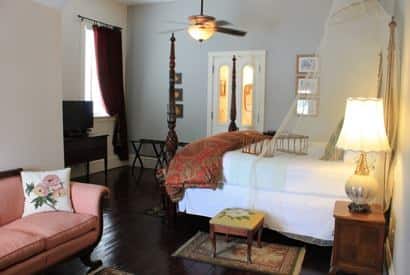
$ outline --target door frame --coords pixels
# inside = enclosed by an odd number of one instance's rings
[[[239,50],[235,51],[226,51],[208,52],[208,78],[207,101],[207,136],[210,136],[212,134],[213,120],[215,117],[213,113],[214,109],[213,94],[212,95],[214,84],[214,76],[215,70],[214,65],[214,59],[218,57],[224,57],[228,56],[232,57],[234,55],[238,56],[243,55],[252,55],[257,57],[261,59],[258,70],[261,75],[261,80],[258,84],[260,88],[260,92],[257,96],[257,103],[258,109],[257,120],[257,124],[254,129],[262,132],[264,129],[264,124],[266,84],[266,50]],[[230,120],[230,117],[227,118]]]

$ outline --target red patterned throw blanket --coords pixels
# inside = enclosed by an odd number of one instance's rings
[[[168,194],[173,202],[178,202],[183,198],[185,188],[205,188],[216,189],[218,185],[223,179],[223,173],[222,162],[224,153],[242,148],[250,141],[259,141],[267,138],[266,136],[254,131],[240,131],[234,132],[224,133],[202,139],[194,142],[186,146],[177,152],[169,165],[166,177],[166,189]]]

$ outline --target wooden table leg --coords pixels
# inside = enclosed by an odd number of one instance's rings
[[[247,248],[247,260],[248,264],[251,264],[252,263],[251,258],[251,254],[253,238],[253,232],[251,231],[248,232],[247,243],[248,247]]]
[[[216,238],[213,226],[212,224],[210,227],[210,237],[212,244],[212,257],[215,258],[216,256]]]
[[[261,226],[258,231],[258,237],[257,241],[258,243],[258,247],[260,248],[262,247],[261,242],[261,238],[263,230],[263,226]]]

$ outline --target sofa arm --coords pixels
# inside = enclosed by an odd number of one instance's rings
[[[71,197],[73,208],[75,212],[80,213],[87,214],[95,216],[100,216],[101,202],[104,197],[109,197],[109,189],[106,187],[97,185],[80,183],[76,182],[71,182]]]

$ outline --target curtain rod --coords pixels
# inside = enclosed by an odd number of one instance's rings
[[[78,15],[78,18],[82,21],[88,21],[94,24],[96,24],[111,28],[122,30],[122,28],[117,26],[106,23],[98,20],[82,16],[83,15]]]

